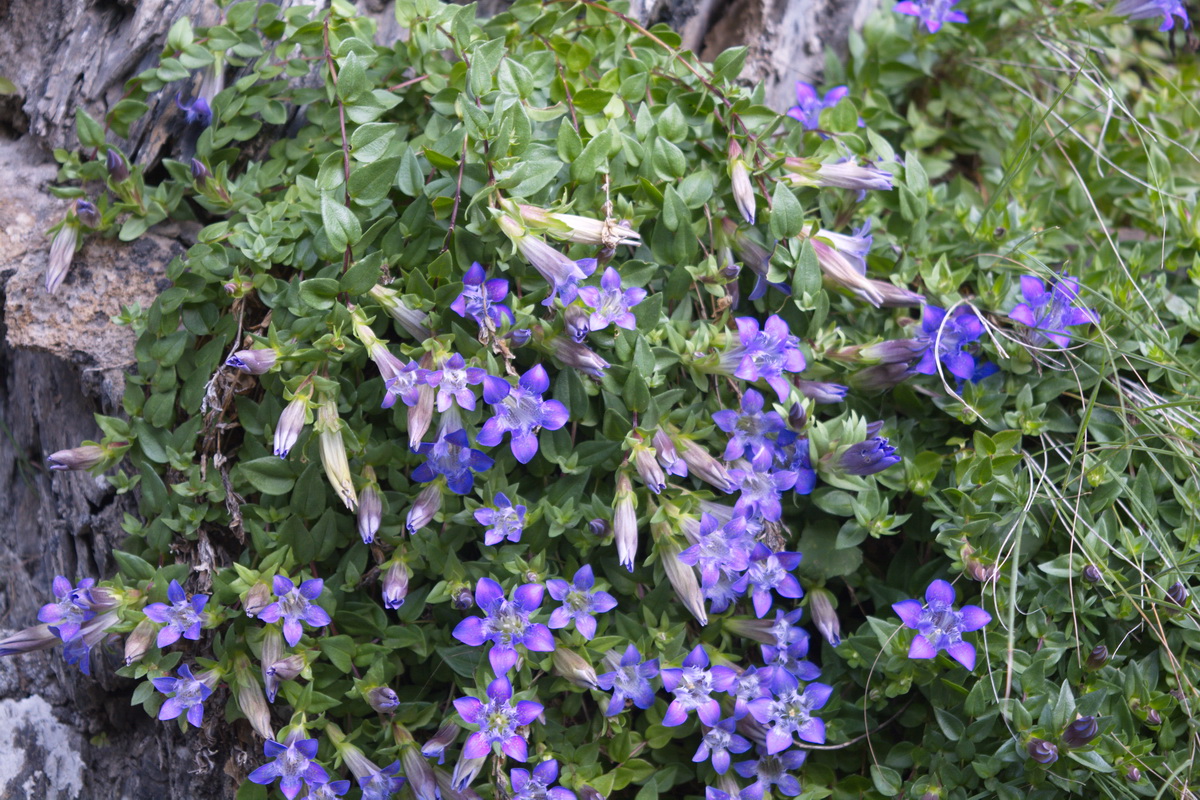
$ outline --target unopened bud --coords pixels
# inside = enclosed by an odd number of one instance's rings
[[[732,481],[726,468],[704,448],[690,439],[680,437],[675,440],[681,456],[689,468],[689,473],[698,477],[723,492],[730,492],[732,488]]]
[[[370,288],[369,293],[393,319],[397,321],[403,329],[415,339],[422,342],[431,337],[433,332],[427,327],[428,316],[425,312],[409,307],[403,302],[399,293],[394,290],[377,285]]]
[[[270,704],[274,702],[278,691],[279,679],[271,667],[283,656],[283,638],[278,626],[268,626],[265,630],[260,652],[260,669],[266,698]]]
[[[197,186],[202,189],[205,188],[207,181],[211,176],[211,172],[203,162],[198,159],[194,158],[191,161],[191,175]]]
[[[836,647],[840,644],[840,622],[832,603],[832,594],[824,589],[813,589],[809,595],[809,610],[816,625],[821,634],[831,646]]]
[[[411,734],[400,723],[393,723],[394,738],[399,748],[399,754],[404,773],[408,780],[408,786],[416,800],[438,800],[441,796],[434,771],[416,745]]]
[[[0,656],[14,655],[42,650],[49,649],[59,644],[61,640],[50,629],[49,624],[41,624],[20,630],[0,641]]]
[[[748,224],[755,224],[756,208],[756,201],[747,166],[742,157],[743,153],[742,148],[735,140],[730,139],[728,143],[727,152],[729,159],[729,170],[732,192],[736,205]]]
[[[597,353],[586,346],[573,340],[568,336],[560,335],[546,341],[553,355],[566,366],[572,367],[595,379],[602,378],[605,372],[611,365]]]
[[[406,528],[410,534],[414,534],[431,522],[442,506],[442,492],[440,484],[434,482],[425,487],[417,497],[406,518]]]
[[[665,475],[656,458],[653,449],[643,443],[635,446],[633,453],[634,464],[640,477],[648,489],[658,495],[666,486]]]
[[[128,179],[130,174],[128,167],[122,154],[115,147],[108,147],[106,155],[106,168],[112,181],[119,184]]]
[[[685,477],[689,474],[687,465],[680,456],[674,443],[668,435],[661,428],[655,431],[652,441],[659,464],[668,473],[680,477]]]
[[[1188,604],[1189,594],[1182,582],[1177,581],[1166,591],[1166,599],[1177,607],[1184,608]]]
[[[388,609],[397,610],[403,606],[408,591],[410,575],[407,566],[402,562],[394,559],[388,563],[385,570],[382,585],[383,605]]]
[[[307,416],[309,395],[306,391],[296,394],[281,414],[274,435],[274,454],[284,459],[295,444],[304,426]]]
[[[260,582],[253,585],[246,593],[243,599],[243,609],[248,617],[256,617],[264,609],[273,602],[272,589],[268,584]]]
[[[615,508],[613,526],[619,563],[629,571],[633,571],[638,542],[638,534],[635,503],[630,479],[626,471],[622,470],[617,474],[614,504]]]
[[[806,425],[807,419],[807,412],[803,403],[797,402],[792,405],[788,410],[787,419],[788,426],[795,431],[802,431]]]
[[[143,619],[126,638],[124,650],[125,665],[130,665],[141,660],[155,640],[158,627],[156,623],[149,619]]]
[[[407,424],[409,435],[409,446],[415,450],[420,444],[431,424],[435,399],[435,388],[422,382],[417,388],[418,398],[417,403],[407,409]],[[422,369],[428,370],[433,367],[433,355],[427,351],[420,360],[419,365]]]
[[[1151,727],[1159,727],[1162,723],[1162,719],[1160,713],[1155,709],[1150,709],[1146,715],[1146,724]]]
[[[369,705],[376,711],[380,713],[393,714],[400,704],[400,701],[397,695],[391,688],[384,686],[378,686],[368,690],[364,696]]]
[[[1048,765],[1054,763],[1058,758],[1058,749],[1056,745],[1051,742],[1038,738],[1032,738],[1027,742],[1026,749],[1030,757],[1035,761],[1044,765]]]
[[[322,393],[319,398],[317,421],[314,427],[319,436],[320,456],[327,478],[336,493],[348,509],[356,510],[358,499],[349,468],[342,432],[342,423],[338,414],[336,400],[330,395]]]
[[[708,618],[703,595],[695,568],[679,560],[680,549],[671,538],[669,531],[664,523],[654,523],[651,527],[655,534],[656,548],[668,579],[677,596],[683,604],[702,625],[708,625]]]
[[[92,469],[104,461],[107,454],[103,446],[85,445],[79,447],[55,452],[46,457],[51,470],[62,470],[83,471]]]
[[[454,768],[451,782],[454,789],[460,791],[467,789],[479,774],[487,760],[487,756],[476,758],[468,758],[461,755]]]
[[[594,518],[588,524],[589,532],[598,537],[608,536],[612,530],[608,521],[601,518]]]
[[[1137,783],[1141,781],[1142,777],[1140,770],[1136,767],[1130,767],[1125,772],[1124,776],[1127,781],[1131,783]]]
[[[582,343],[590,333],[590,313],[584,306],[574,303],[563,310],[563,319],[564,331],[577,343]]]
[[[381,523],[382,509],[382,500],[374,484],[372,483],[366,486],[360,497],[356,521],[358,531],[363,542],[369,544],[373,542]]]
[[[504,336],[516,347],[520,347],[528,344],[532,337],[532,332],[529,328],[512,329]]]
[[[266,373],[274,367],[278,358],[278,352],[273,348],[255,348],[236,351],[227,359],[226,366],[232,367],[254,375],[261,375]]]
[[[73,260],[79,240],[79,225],[68,218],[67,222],[56,232],[51,243],[45,281],[46,292],[53,294],[59,287],[65,278]]]
[[[471,609],[474,604],[473,592],[469,586],[465,585],[460,585],[455,587],[451,594],[452,600],[452,605],[456,610],[463,611]]]
[[[552,660],[555,673],[577,686],[587,689],[599,689],[597,673],[590,663],[576,652],[566,647],[557,647],[553,652]]]
[[[1099,729],[1098,722],[1094,716],[1089,715],[1080,718],[1068,725],[1061,737],[1062,742],[1069,747],[1078,748],[1086,746],[1098,735]]]
[[[280,681],[287,681],[294,680],[302,674],[307,665],[303,656],[299,654],[290,654],[272,663],[267,670],[269,674]]]
[[[98,228],[101,224],[101,217],[95,205],[89,201],[84,199],[77,199],[74,208],[75,215],[82,224],[90,228]]]
[[[434,735],[421,748],[421,754],[428,758],[437,757],[439,765],[443,763],[445,750],[455,741],[459,730],[458,726],[452,722],[447,722],[442,725]]]
[[[582,784],[577,787],[576,794],[580,800],[606,800],[606,796],[591,786],[586,784]]]
[[[274,740],[274,735],[270,720],[270,711],[260,683],[252,674],[249,659],[243,654],[239,654],[234,661],[234,683],[236,687],[234,696],[238,706],[258,735],[267,740]]]
[[[1082,580],[1090,584],[1094,584],[1099,583],[1102,579],[1102,575],[1098,567],[1092,564],[1088,564],[1083,568],[1081,576]]]

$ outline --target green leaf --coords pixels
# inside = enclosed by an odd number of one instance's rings
[[[690,221],[691,213],[686,203],[673,186],[668,185],[664,193],[663,214],[663,221],[670,231],[677,231],[687,226]]]
[[[556,139],[556,144],[558,155],[563,162],[571,162],[579,156],[583,149],[582,141],[572,124],[570,119],[564,118],[560,123]]]
[[[387,197],[389,191],[396,181],[401,160],[398,156],[360,165],[351,172],[349,187],[352,199],[361,206],[373,206]]]
[[[353,665],[353,657],[357,648],[355,641],[351,636],[345,635],[325,636],[318,639],[318,645],[323,653],[337,669],[344,673],[350,673]]]
[[[342,61],[338,75],[337,84],[338,95],[346,103],[352,103],[356,100],[365,92],[369,91],[372,87],[366,73],[366,65],[356,52],[351,51]]]
[[[365,294],[378,282],[381,276],[380,263],[383,253],[375,252],[355,263],[343,276],[339,285],[340,290],[354,296]]]
[[[682,112],[677,104],[671,104],[661,113],[656,121],[656,126],[659,133],[670,141],[675,142],[681,141],[687,133],[687,125]]]
[[[480,97],[492,88],[497,70],[505,51],[504,38],[497,38],[490,41],[479,44],[472,50],[469,60],[470,66],[468,70],[468,82],[473,95]]]
[[[772,206],[770,214],[770,230],[773,236],[779,239],[785,239],[799,234],[803,229],[805,222],[803,209],[790,187],[783,181],[776,181],[772,197]]]
[[[748,49],[745,45],[725,50],[718,56],[713,64],[714,73],[719,80],[727,82],[735,80],[741,73],[747,57]]]
[[[321,194],[321,213],[325,232],[329,239],[331,246],[339,252],[356,243],[362,234],[361,224],[353,212],[336,199],[330,194]]]
[[[799,299],[807,296],[811,297],[821,290],[823,280],[819,262],[815,250],[806,239],[802,244],[800,253],[793,276],[792,287],[794,295]]]
[[[251,460],[240,462],[236,469],[239,474],[257,490],[268,495],[283,495],[290,491],[294,483],[295,479],[292,468],[288,462],[276,456],[266,456]]]
[[[130,125],[146,113],[150,107],[145,103],[131,98],[127,98],[118,102],[110,111],[107,116],[110,128],[120,137],[128,138]]]
[[[335,299],[341,290],[339,281],[331,278],[316,278],[302,281],[299,287],[299,294],[301,299],[305,304],[318,311],[323,311],[332,307]]]
[[[606,128],[591,139],[583,149],[579,156],[571,163],[570,174],[572,180],[578,182],[593,180],[598,172],[607,172],[607,158],[612,139],[611,129]]]
[[[112,554],[118,565],[120,572],[125,576],[134,580],[149,580],[154,577],[156,570],[151,564],[139,556],[120,550],[113,550]]]
[[[354,159],[361,162],[367,163],[375,161],[383,157],[398,130],[398,126],[394,123],[368,123],[357,128],[350,136],[351,151]]]
[[[892,768],[877,764],[873,764],[870,768],[870,774],[876,790],[886,796],[892,797],[901,793],[903,786],[902,778],[898,772]]]
[[[410,146],[402,156],[397,176],[397,185],[401,192],[410,197],[414,198],[423,195],[425,182],[425,178],[416,154]]]

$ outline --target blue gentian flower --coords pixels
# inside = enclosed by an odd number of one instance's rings
[[[976,662],[976,651],[975,646],[962,640],[962,633],[983,629],[991,620],[990,614],[978,606],[971,605],[963,606],[960,610],[954,608],[955,590],[948,582],[939,579],[932,582],[925,593],[926,603],[924,607],[918,600],[905,600],[891,605],[907,627],[918,631],[910,645],[909,658],[924,659],[934,658],[943,648],[952,657],[969,670],[973,670]]]
[[[276,575],[273,580],[273,588],[278,600],[264,608],[258,614],[258,618],[264,622],[273,623],[283,619],[283,635],[290,647],[296,647],[303,634],[302,622],[314,627],[324,627],[331,623],[330,615],[324,609],[313,602],[319,597],[323,589],[323,580],[318,578],[306,580],[298,587],[289,579],[281,575]]]
[[[562,786],[552,786],[558,780],[559,766],[556,759],[548,759],[535,766],[531,773],[524,769],[516,768],[511,771],[511,781],[513,792],[510,800],[575,800],[577,795]]]
[[[761,329],[757,320],[750,317],[742,317],[735,320],[738,329],[739,345],[725,353],[725,359],[737,366],[732,370],[735,376],[747,381],[763,380],[775,390],[781,402],[789,395],[791,386],[783,376],[785,372],[793,373],[802,371],[807,364],[799,346],[799,339],[790,333],[787,323],[777,315],[771,315]]]
[[[700,569],[702,589],[715,585],[722,576],[730,577],[746,569],[749,565],[749,556],[754,544],[753,537],[747,534],[747,524],[745,518],[736,516],[722,527],[716,516],[703,512],[694,538],[696,543],[679,553],[679,561]]]
[[[798,580],[791,573],[799,564],[802,557],[800,553],[786,552],[773,552],[760,542],[756,545],[746,572],[735,584],[735,588],[744,593],[748,588],[751,592],[751,596],[756,615],[761,619],[773,605],[772,589],[782,597],[797,599],[804,595]]]
[[[1178,16],[1184,29],[1189,29],[1190,23],[1187,13],[1181,0],[1118,0],[1113,9],[1114,14],[1124,16],[1136,20],[1153,18],[1159,16],[1163,18],[1159,31],[1165,31],[1172,29],[1174,25],[1174,17]]]
[[[487,690],[488,704],[473,697],[465,697],[454,700],[455,708],[466,722],[480,726],[479,730],[470,734],[464,745],[462,754],[465,759],[482,759],[492,752],[494,745],[499,745],[501,750],[511,758],[523,762],[527,760],[527,742],[517,731],[520,726],[529,725],[541,714],[544,708],[541,704],[530,701],[520,701],[513,705],[511,701],[513,694],[512,685],[505,677],[498,677],[490,683]]]
[[[636,707],[645,709],[654,704],[654,691],[649,680],[659,674],[659,663],[657,658],[642,662],[640,653],[636,645],[630,644],[613,671],[597,676],[597,683],[603,690],[614,692],[605,714],[612,717],[624,710],[626,700],[632,700]]]
[[[703,597],[710,602],[709,610],[714,614],[723,612],[742,595],[734,587],[734,579],[730,576],[722,574],[714,583],[702,588]]]
[[[661,669],[661,677],[664,687],[675,695],[663,719],[662,725],[669,727],[677,726],[685,722],[689,712],[695,711],[704,725],[715,726],[720,719],[720,703],[710,695],[715,691],[724,692],[731,688],[737,672],[730,667],[720,666],[709,667],[710,660],[703,645],[697,645],[683,661],[681,667]]]
[[[489,653],[489,660],[496,675],[505,675],[519,661],[516,646],[521,645],[534,652],[552,652],[555,648],[553,636],[545,624],[529,622],[529,616],[541,606],[544,590],[539,584],[525,584],[514,589],[512,601],[505,599],[502,587],[493,579],[485,577],[479,580],[475,593],[476,605],[485,613],[485,617],[466,617],[454,628],[453,636],[464,643],[476,647],[489,640],[494,644]]]
[[[761,754],[757,760],[735,764],[735,771],[743,778],[754,778],[759,797],[763,791],[770,791],[772,786],[778,787],[778,791],[785,796],[794,797],[801,793],[800,781],[788,771],[799,769],[805,761],[806,752],[801,750],[791,750],[778,754]]]
[[[177,107],[185,113],[186,123],[190,125],[195,124],[202,128],[210,125],[212,121],[212,110],[207,100],[203,97],[196,97],[186,104],[182,100],[182,93],[177,93],[175,100]]]
[[[918,17],[920,22],[924,24],[930,33],[936,33],[944,23],[965,23],[969,21],[965,14],[952,8],[959,0],[904,0],[894,5],[893,12]]]
[[[178,668],[179,677],[175,678],[167,676],[150,679],[156,689],[164,694],[172,695],[161,705],[157,719],[162,720],[175,719],[186,712],[187,722],[194,727],[200,727],[203,719],[203,702],[214,692],[211,688],[194,677],[188,665],[184,664]]]
[[[420,398],[419,387],[425,385],[429,371],[422,368],[414,361],[410,360],[407,365],[402,366],[393,376],[385,380],[386,393],[382,402],[382,408],[392,408],[397,398],[401,399],[405,405],[411,408],[416,406]]]
[[[816,486],[817,474],[812,464],[809,440],[805,437],[799,437],[794,431],[784,431],[778,438],[775,449],[775,462],[782,470],[795,474],[795,483],[789,487],[799,494],[804,495],[810,494]]]
[[[481,524],[490,526],[485,532],[485,545],[494,546],[505,540],[516,542],[520,540],[525,520],[526,505],[514,505],[504,493],[499,492],[495,495],[493,507],[480,508],[474,511],[474,518]]]
[[[398,774],[402,768],[399,760],[368,775],[362,775],[358,777],[359,788],[362,794],[362,800],[389,800],[405,786],[406,779]]]
[[[467,410],[474,410],[476,403],[475,397],[469,386],[480,384],[488,373],[481,367],[467,367],[464,359],[460,354],[454,353],[444,362],[441,369],[430,371],[425,377],[425,383],[438,388],[436,400],[438,412],[446,412],[455,401],[460,408]]]
[[[714,787],[706,787],[705,800],[762,800],[763,796],[763,788],[756,783],[751,786],[743,789],[732,795],[728,792]]]
[[[608,612],[617,606],[617,600],[605,591],[590,591],[594,585],[594,574],[591,566],[585,564],[575,573],[571,585],[561,579],[546,580],[546,588],[554,599],[564,604],[553,611],[548,622],[549,629],[565,628],[573,619],[577,630],[588,641],[594,638],[596,630],[596,621],[593,614]]]
[[[978,379],[978,367],[972,353],[967,349],[984,334],[983,324],[973,309],[967,306],[960,306],[948,317],[944,310],[935,306],[926,306],[923,311],[920,333],[916,339],[932,344],[914,368],[915,372],[928,375],[937,374],[939,360],[952,375],[961,380]]]
[[[811,713],[823,707],[832,693],[832,687],[821,683],[809,683],[803,690],[792,689],[779,693],[773,698],[760,698],[749,703],[750,712],[759,723],[770,726],[765,740],[769,755],[779,753],[794,745],[793,736],[814,744],[823,744],[826,738],[824,721]]]
[[[203,619],[203,612],[208,599],[207,595],[195,594],[189,602],[183,589],[176,580],[171,580],[168,589],[168,598],[170,605],[159,603],[148,604],[144,609],[145,615],[155,622],[166,625],[158,632],[156,644],[159,648],[163,648],[177,641],[182,637],[194,641],[200,638]]]
[[[818,667],[805,659],[809,649],[809,637],[806,632],[802,638],[785,647],[763,645],[761,651],[765,665],[761,671],[772,693],[778,695],[797,688],[800,681],[813,681],[820,677],[821,671]]]
[[[589,322],[590,331],[594,332],[605,329],[610,324],[629,330],[636,330],[636,319],[630,308],[644,300],[647,294],[646,289],[638,288],[621,289],[621,277],[618,271],[610,266],[604,271],[599,288],[587,286],[579,289],[579,295],[585,303],[593,309]]]
[[[797,625],[803,613],[802,607],[786,612],[779,608],[776,612],[776,618],[770,629],[771,634],[775,641],[775,646],[779,648],[786,648],[797,642],[807,639],[808,633],[802,628]]]
[[[1029,341],[1034,345],[1043,344],[1048,340],[1061,347],[1066,347],[1070,342],[1069,327],[1099,322],[1095,312],[1084,308],[1077,308],[1079,281],[1064,274],[1048,288],[1041,279],[1031,276],[1020,277],[1021,290],[1024,301],[1016,306],[1009,314],[1010,318],[1032,329],[1029,334]]]
[[[797,482],[797,474],[788,470],[774,469],[769,459],[764,462],[757,460],[752,464],[742,460],[735,462],[735,468],[728,471],[734,489],[741,492],[735,504],[735,512],[749,517],[760,516],[769,521],[778,521],[782,514],[781,494],[783,490],[794,487]]]
[[[456,494],[465,495],[472,490],[474,483],[474,473],[486,471],[493,466],[494,461],[482,452],[471,448],[466,432],[460,427],[451,427],[451,423],[462,424],[456,420],[444,417],[438,441],[432,443],[424,442],[415,451],[426,456],[426,461],[411,472],[413,480],[426,483],[432,481],[439,475],[444,476],[449,489]]]
[[[56,576],[52,583],[52,589],[57,601],[42,606],[38,614],[39,621],[50,625],[50,629],[65,642],[75,638],[79,633],[83,623],[95,617],[90,589],[95,585],[95,580],[91,578],[82,579],[74,588],[65,576]]]
[[[351,784],[349,780],[339,780],[314,786],[310,785],[308,794],[304,800],[331,800],[344,795],[349,791]]]
[[[463,292],[451,303],[450,308],[462,317],[469,317],[482,327],[485,319],[490,320],[492,328],[499,328],[506,319],[511,326],[515,321],[512,310],[502,302],[508,294],[509,282],[502,278],[486,279],[486,272],[478,262],[474,262],[463,277]]]
[[[739,754],[746,752],[751,748],[751,742],[736,733],[736,722],[734,718],[728,718],[719,722],[704,734],[702,741],[693,758],[693,762],[698,763],[711,759],[713,767],[719,775],[727,772],[731,762],[730,753]]]
[[[768,695],[769,690],[765,681],[770,674],[752,666],[739,673],[728,691],[735,699],[733,719],[738,720],[750,713],[749,704],[755,700]]]
[[[821,112],[826,109],[833,108],[842,99],[848,95],[848,88],[844,86],[836,86],[823,95],[811,84],[798,80],[795,85],[797,104],[787,110],[788,116],[800,121],[806,130],[815,130],[820,127],[819,118]]]
[[[285,743],[270,741],[264,742],[264,754],[273,761],[257,768],[248,775],[249,781],[265,786],[273,783],[276,778],[280,778],[280,789],[289,800],[293,800],[305,785],[311,787],[329,782],[329,777],[325,769],[315,762],[319,742],[315,739],[301,739],[290,737]]]
[[[840,455],[838,463],[841,470],[850,475],[863,476],[875,474],[902,462],[902,457],[895,454],[895,447],[891,446],[887,438],[875,436],[864,441],[850,446]]]
[[[713,421],[721,430],[731,435],[723,456],[726,461],[732,461],[748,453],[747,457],[753,459],[764,451],[772,452],[775,437],[787,428],[780,414],[772,410],[764,412],[764,399],[761,393],[753,389],[747,389],[741,400],[741,412],[730,410],[720,410],[713,414]]]
[[[549,379],[544,367],[538,364],[521,376],[515,388],[501,378],[489,376],[484,379],[484,398],[493,408],[495,415],[484,423],[477,437],[477,443],[486,446],[498,445],[506,432],[511,434],[511,449],[515,458],[522,464],[528,463],[538,452],[537,431],[542,428],[549,430],[558,430],[568,422],[569,413],[564,405],[556,400],[543,400],[542,396],[549,388]]]

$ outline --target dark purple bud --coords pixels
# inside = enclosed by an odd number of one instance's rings
[[[194,157],[191,161],[191,172],[193,179],[200,188],[204,188],[209,177],[211,177],[211,173],[204,163]]]
[[[1151,709],[1147,712],[1146,719],[1146,724],[1151,727],[1159,727],[1162,723],[1162,719],[1160,714],[1156,709]]]
[[[839,458],[839,465],[844,472],[851,475],[864,476],[875,474],[901,462],[902,458],[895,454],[895,448],[890,445],[887,438],[877,436],[848,447]]]
[[[532,333],[530,329],[524,328],[511,330],[506,336],[513,344],[517,348],[525,345],[532,339]]]
[[[871,366],[857,371],[849,376],[848,382],[852,388],[864,392],[882,392],[894,388],[916,374],[910,365],[906,363],[892,363]]]
[[[796,403],[788,409],[787,420],[790,429],[797,431],[802,431],[806,425],[807,417],[807,413],[802,403]]]
[[[101,223],[101,217],[95,205],[87,200],[83,199],[78,199],[75,204],[75,214],[81,223],[90,228],[98,228]]]
[[[1099,731],[1098,722],[1094,716],[1089,715],[1080,718],[1071,723],[1064,731],[1061,738],[1062,742],[1069,747],[1076,748],[1084,747],[1097,737]]]
[[[80,447],[54,452],[46,458],[51,470],[67,470],[78,471],[89,470],[103,462],[106,455],[104,448],[96,445],[85,445]]]
[[[237,351],[227,359],[226,365],[256,375],[266,374],[276,363],[278,356],[277,352],[272,348],[257,348]]]
[[[1131,767],[1126,771],[1124,776],[1126,780],[1132,783],[1137,783],[1141,781],[1142,777],[1140,770],[1136,767]]]
[[[590,312],[580,304],[573,304],[565,309],[563,313],[564,327],[565,332],[577,343],[583,343],[590,332]]]
[[[611,531],[611,527],[606,519],[596,518],[588,523],[589,532],[596,536],[600,537],[607,536]]]
[[[1177,580],[1167,591],[1166,596],[1168,601],[1181,608],[1185,607],[1188,603],[1189,595],[1183,583]]]
[[[606,800],[605,796],[597,790],[589,785],[582,784],[577,787],[576,795],[577,793],[579,800]]]
[[[1098,670],[1104,666],[1109,660],[1109,653],[1108,649],[1105,645],[1101,644],[1094,647],[1089,654],[1085,662],[1085,667],[1089,670]]]
[[[848,392],[848,387],[835,383],[812,381],[797,379],[794,383],[806,397],[819,404],[833,404],[843,402]]]
[[[1082,571],[1081,577],[1084,582],[1091,584],[1096,584],[1102,580],[1102,575],[1098,567],[1092,564],[1088,564]]]
[[[396,693],[388,687],[380,686],[371,689],[367,691],[365,697],[370,706],[376,711],[380,713],[393,714],[400,704],[400,701]]]
[[[928,789],[921,796],[921,800],[941,800],[942,794],[939,789]]]
[[[473,593],[471,587],[467,585],[460,585],[453,590],[452,595],[452,605],[457,610],[463,611],[471,609],[474,604]]]
[[[1028,741],[1026,748],[1029,755],[1032,759],[1044,765],[1048,765],[1054,763],[1058,758],[1058,749],[1056,745],[1051,742],[1038,738],[1033,738]]]
[[[115,183],[121,183],[128,179],[130,174],[125,160],[120,151],[112,147],[108,147],[106,155],[106,167],[110,177]]]

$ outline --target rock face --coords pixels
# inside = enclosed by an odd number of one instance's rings
[[[11,631],[34,623],[54,575],[101,577],[115,571],[111,553],[124,536],[119,523],[135,505],[103,481],[84,474],[49,472],[45,455],[100,436],[93,413],[118,414],[125,372],[132,363],[133,333],[108,322],[126,304],[148,305],[165,284],[165,267],[187,244],[162,228],[131,244],[91,239],[77,255],[63,287],[52,297],[42,288],[49,246],[44,231],[62,218],[68,204],[45,191],[57,172],[49,150],[75,146],[73,110],[81,105],[98,118],[121,97],[123,82],[152,63],[172,22],[184,13],[208,25],[219,13],[210,0],[0,0],[0,75],[17,85],[18,95],[0,96],[0,325],[0,621]],[[211,715],[203,731],[181,734],[175,724],[160,724],[129,704],[133,683],[113,676],[120,655],[101,646],[93,655],[94,676],[88,679],[63,662],[58,650],[0,659],[0,794],[1,798],[195,800],[230,798],[262,750],[242,721],[231,726]],[[819,78],[824,45],[844,43],[846,31],[876,0],[633,0],[633,10],[644,22],[669,22],[684,35],[684,46],[710,59],[728,46],[749,44],[746,79],[766,82],[768,102],[780,109],[792,104],[794,80]],[[180,119],[171,92],[163,92],[121,147],[138,163],[154,164]],[[359,5],[381,19],[380,38],[389,41],[399,36],[390,2],[363,0]],[[485,0],[480,9],[490,13],[504,6],[503,0]],[[276,0],[285,7],[299,0]]]

